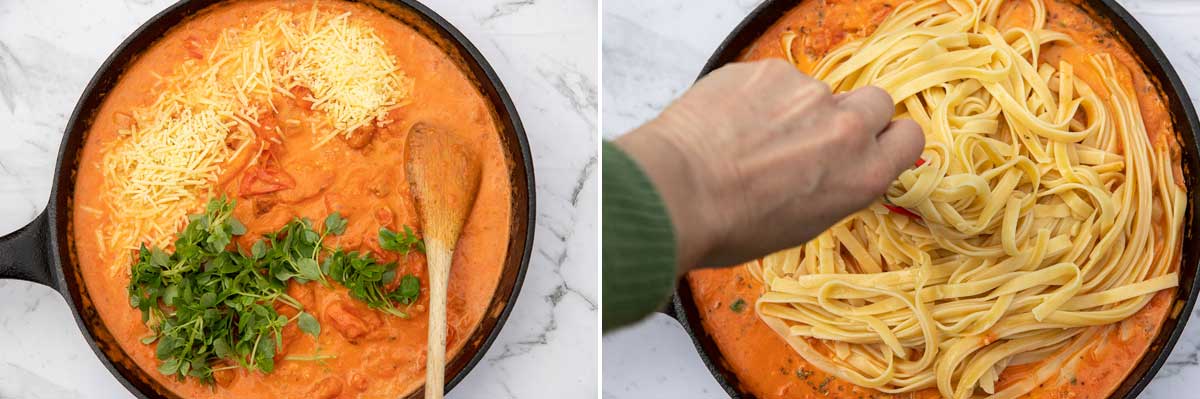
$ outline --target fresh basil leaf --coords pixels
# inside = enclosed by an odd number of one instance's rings
[[[207,216],[217,214],[225,207],[225,200],[223,197],[220,201],[211,201],[206,204],[206,212],[203,216]]]
[[[266,244],[263,240],[258,240],[252,245],[251,250],[251,255],[254,260],[262,259],[266,255],[267,251]]]
[[[326,232],[333,235],[340,235],[344,233],[347,223],[346,219],[342,218],[339,213],[335,212],[328,215],[324,222],[324,227]]]
[[[196,358],[191,364],[192,369],[187,375],[198,378],[202,380],[207,380],[212,378],[212,369],[205,364],[202,359]]]
[[[404,226],[403,231],[399,233],[391,231],[385,227],[380,228],[378,236],[378,240],[381,248],[385,250],[406,254],[415,250],[417,251],[424,252],[424,245],[423,241],[417,237],[410,227]]]
[[[404,229],[404,234],[408,237],[409,243],[409,251],[416,250],[422,253],[426,252],[425,251],[424,241],[418,238],[411,228],[405,224]]]
[[[247,229],[239,220],[231,216],[228,220],[228,222],[231,228],[230,233],[235,236],[240,236],[246,234]]]
[[[300,312],[298,316],[298,325],[300,330],[318,339],[321,328],[319,322],[310,314],[306,312]]]
[[[179,285],[172,285],[167,287],[163,293],[162,298],[163,303],[169,306],[175,306],[175,301],[179,294]]]
[[[180,367],[179,359],[175,358],[171,358],[160,365],[158,369],[162,374],[167,375],[173,375],[177,373]]]
[[[322,273],[326,275],[330,275],[332,268],[333,264],[337,259],[336,253],[335,255],[327,256],[325,260],[321,263],[321,269]]]
[[[397,251],[399,249],[396,246],[396,234],[387,228],[382,226],[379,231],[378,238],[378,242],[381,248],[385,250],[393,251]]]
[[[170,262],[169,255],[162,250],[158,248],[154,248],[151,252],[150,260],[152,265],[163,268],[167,267]]]
[[[419,296],[420,284],[419,279],[411,274],[409,274],[402,277],[401,283],[399,287],[403,296],[415,298],[418,294]]]
[[[231,348],[230,348],[227,340],[223,338],[219,338],[213,341],[213,350],[215,355],[220,358],[229,358],[231,353]]]
[[[221,257],[217,259],[224,259],[220,262],[220,266],[217,270],[221,273],[226,274],[234,273],[246,269],[246,266],[239,264],[238,259],[231,257]]]
[[[218,301],[215,293],[211,292],[207,292],[202,294],[200,298],[200,305],[203,307],[211,307],[215,305]]]
[[[315,260],[308,258],[298,260],[296,264],[300,276],[310,281],[319,280],[321,276],[320,268]]]
[[[256,367],[265,373],[269,373],[273,372],[275,365],[273,356],[267,357],[264,355],[263,357],[258,359]]]
[[[264,334],[262,339],[259,343],[257,354],[264,357],[269,358],[273,358],[276,353],[276,347],[275,340],[268,336]]]
[[[294,277],[299,277],[301,276],[286,269],[279,269],[274,275],[275,278],[280,281],[286,281]]]
[[[174,350],[175,337],[168,335],[163,337],[158,341],[158,345],[156,349],[156,357],[161,360],[164,360],[170,357],[171,352]]]
[[[230,237],[224,232],[220,230],[216,230],[211,233],[205,242],[208,244],[208,249],[213,252],[219,252],[224,250],[230,242]]]
[[[407,274],[401,278],[400,285],[394,290],[388,294],[388,297],[393,300],[402,304],[412,304],[418,298],[420,291],[420,283],[418,278],[411,274]]]

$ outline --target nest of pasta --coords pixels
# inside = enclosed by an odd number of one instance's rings
[[[1045,27],[1046,13],[1041,0],[1032,0],[1033,18],[1028,25],[1015,26],[999,17],[1002,0],[925,0],[904,2],[868,36],[842,44],[821,58],[813,73],[839,93],[871,84],[886,89],[897,102],[897,118],[912,118],[924,128],[927,143],[918,166],[902,174],[879,203],[844,220],[805,245],[773,254],[749,266],[766,290],[755,306],[760,317],[809,363],[836,377],[883,392],[897,393],[936,388],[944,398],[1017,397],[1031,391],[1112,326],[1142,309],[1156,292],[1176,286],[1180,233],[1187,197],[1176,176],[1172,150],[1149,139],[1127,71],[1105,54],[1093,54],[1088,65],[1045,62],[1040,51],[1051,45],[1072,46],[1071,37]],[[1020,374],[1000,381],[1001,373],[1015,365],[1027,365]],[[1103,86],[1090,86],[1076,72],[1097,75]],[[784,51],[790,56],[795,35],[784,35]]]

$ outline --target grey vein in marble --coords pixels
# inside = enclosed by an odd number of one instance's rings
[[[534,5],[535,0],[510,0],[501,2],[493,6],[493,12],[482,19],[488,23],[495,19],[515,13],[528,6]]]

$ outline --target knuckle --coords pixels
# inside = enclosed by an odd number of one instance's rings
[[[883,194],[891,185],[895,177],[887,166],[887,162],[865,162],[866,166],[863,174],[863,178],[859,180],[862,189],[866,193],[872,196],[878,196]]]
[[[824,82],[813,78],[809,78],[808,84],[815,95],[820,96],[824,100],[832,102],[833,96],[832,88]]]
[[[795,67],[785,60],[777,58],[771,58],[761,62],[762,67],[766,72],[775,73],[795,72]]]
[[[866,140],[860,140],[866,136],[865,131],[865,123],[860,116],[854,113],[842,110],[844,111],[836,111],[831,117],[831,122],[834,132],[841,138],[848,140],[853,144],[861,144]]]
[[[885,99],[889,102],[892,102],[893,100],[891,96],[887,91],[882,88],[875,86],[868,85],[859,89],[865,91],[871,95],[877,97],[881,99]]]
[[[914,120],[905,118],[907,119],[900,119],[893,122],[898,124],[899,131],[911,134],[913,135],[913,139],[917,145],[917,147],[923,147],[925,143],[924,129]]]
[[[832,105],[834,101],[831,88],[823,82],[801,74],[801,79],[796,85],[795,93],[797,97],[807,99],[815,103],[820,104]]]

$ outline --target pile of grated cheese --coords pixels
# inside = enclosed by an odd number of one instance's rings
[[[307,34],[296,25],[281,25],[285,37],[289,38],[289,47],[295,52],[284,69],[287,74],[283,77],[293,86],[304,86],[312,91],[313,108],[329,115],[333,128],[317,140],[318,147],[338,135],[348,135],[356,129],[372,123],[386,123],[387,112],[401,105],[409,96],[413,84],[398,68],[394,59],[385,49],[383,41],[367,27],[349,21],[350,12],[329,18],[321,19],[313,14],[307,26]]]
[[[260,114],[274,110],[273,96],[292,96],[289,90],[299,85],[313,92],[313,108],[327,119],[329,128],[313,140],[319,145],[368,124],[385,125],[387,112],[406,103],[413,86],[371,28],[351,21],[349,13],[333,16],[323,15],[315,9],[299,14],[281,11],[270,11],[250,27],[224,29],[203,59],[187,59],[153,88],[160,93],[152,104],[132,111],[133,125],[119,132],[116,139],[105,144],[101,168],[105,179],[104,202],[110,215],[97,231],[98,241],[113,274],[127,272],[130,252],[143,244],[167,249],[186,222],[187,215],[196,212],[213,196],[225,162],[247,151],[261,151],[253,132]]]

